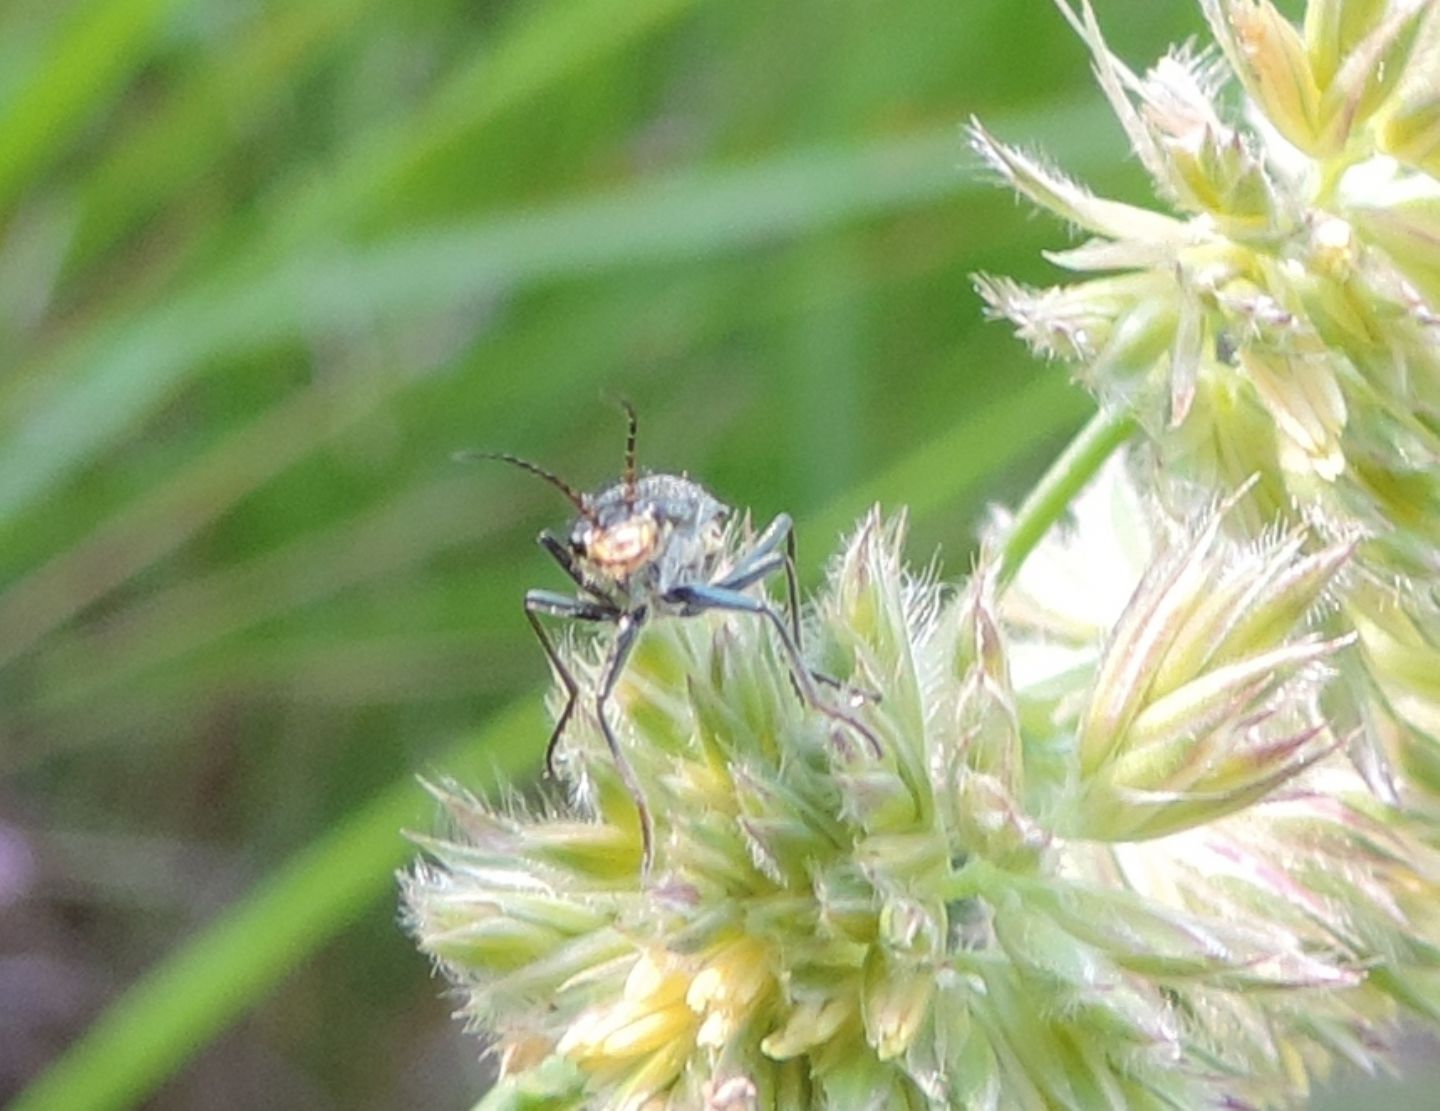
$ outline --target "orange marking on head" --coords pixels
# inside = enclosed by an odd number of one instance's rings
[[[650,558],[658,541],[658,531],[655,521],[647,516],[635,516],[608,528],[589,530],[586,539],[586,554],[592,561],[611,573],[619,575],[630,572]]]

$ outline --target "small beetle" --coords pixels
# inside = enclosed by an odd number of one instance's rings
[[[545,766],[553,777],[555,751],[578,702],[579,687],[538,618],[542,615],[615,625],[615,640],[601,668],[593,702],[602,734],[639,815],[646,868],[651,860],[653,831],[648,806],[606,714],[607,704],[645,623],[657,615],[692,616],[715,609],[753,614],[769,620],[785,653],[795,690],[806,705],[858,732],[877,757],[881,749],[872,731],[846,710],[827,704],[817,689],[817,682],[839,687],[838,681],[807,668],[802,658],[792,519],[780,513],[733,562],[726,560],[726,527],[733,511],[688,477],[665,474],[636,475],[637,418],[632,405],[622,401],[628,420],[624,474],[619,482],[594,495],[582,494],[550,471],[508,453],[461,452],[456,459],[494,459],[538,476],[564,494],[578,513],[563,541],[546,529],[537,540],[574,582],[577,596],[534,588],[525,594],[524,612],[568,696],[548,743]],[[765,598],[746,591],[783,568],[786,577],[789,623]],[[876,696],[856,691],[852,700],[862,701]]]

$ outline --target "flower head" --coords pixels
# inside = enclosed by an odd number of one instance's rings
[[[1183,507],[1245,489],[1235,529],[1256,538],[1267,521],[1310,530],[1309,554],[1354,544],[1354,585],[1340,602],[1363,642],[1356,667],[1342,667],[1354,701],[1374,703],[1374,712],[1352,715],[1378,790],[1392,778],[1389,768],[1440,763],[1440,741],[1430,721],[1400,708],[1414,703],[1405,670],[1389,649],[1397,636],[1408,643],[1409,665],[1440,672],[1440,608],[1429,586],[1440,572],[1440,183],[1435,154],[1440,112],[1440,7],[1422,0],[1310,0],[1302,26],[1291,25],[1270,0],[1199,0],[1219,50],[1174,49],[1144,74],[1134,72],[1108,49],[1088,1],[1058,2],[1091,50],[1098,80],[1164,206],[1153,209],[1102,199],[974,125],[972,145],[1007,183],[1090,238],[1049,257],[1078,280],[1040,291],[1001,278],[980,278],[981,295],[1040,353],[1077,362],[1077,376],[1108,405],[1134,412],[1146,430],[1160,495]],[[1229,79],[1246,94],[1243,117],[1226,110],[1222,94]]]
[[[1440,864],[1426,792],[1440,799],[1440,608],[1431,586],[1440,567],[1440,374],[1435,157],[1440,8],[1414,0],[1314,0],[1296,28],[1267,0],[1200,0],[1219,50],[1178,49],[1139,76],[1108,51],[1088,4],[1061,7],[1091,48],[1099,81],[1167,211],[1107,201],[974,125],[975,148],[1017,190],[1091,236],[1052,260],[1085,278],[1047,291],[984,277],[980,291],[1039,352],[1071,361],[1105,405],[1134,411],[1148,435],[1077,498],[1073,525],[1051,535],[1020,568],[988,554],[954,592],[904,567],[902,521],[867,515],[836,559],[805,620],[805,660],[845,712],[802,698],[774,629],[744,613],[705,612],[648,626],[614,692],[612,723],[635,783],[623,783],[595,722],[573,721],[558,767],[566,803],[538,816],[499,812],[453,788],[441,792],[456,827],[405,880],[410,927],[464,995],[466,1014],[495,1040],[506,1095],[550,1106],[636,1109],[1265,1106],[1290,1103],[1337,1057],[1371,1065],[1402,1013],[1440,1022]],[[578,636],[560,650],[581,685],[593,689],[605,645]],[[1250,117],[1232,121],[1219,99],[1228,73],[1246,92]],[[654,858],[645,869],[633,787],[654,818]],[[1010,543],[1003,517],[985,540],[985,554]]]
[[[409,920],[421,943],[466,995],[465,1014],[495,1037],[507,1085],[552,1091],[553,1105],[658,1108],[1212,1104],[1279,1099],[1296,1088],[1295,1056],[1325,1058],[1342,1031],[1371,1037],[1397,1007],[1366,975],[1381,951],[1419,964],[1432,928],[1420,905],[1437,892],[1432,861],[1411,862],[1403,835],[1380,828],[1349,800],[1360,793],[1315,705],[1329,658],[1347,649],[1306,629],[1348,550],[1301,557],[1291,536],[1249,553],[1222,540],[1215,515],[1191,523],[1203,540],[1178,558],[1140,500],[1129,491],[1123,528],[1146,566],[1115,590],[1087,592],[1088,611],[1068,613],[1023,576],[1003,607],[989,562],[954,596],[902,565],[902,524],[868,515],[834,563],[805,628],[811,665],[868,697],[854,708],[882,744],[879,758],[841,722],[805,708],[766,626],[735,613],[659,621],[648,629],[616,693],[619,733],[655,821],[655,861],[643,871],[635,815],[593,724],[576,730],[560,765],[571,799],[559,814],[502,815],[452,789],[443,792],[456,833],[425,844],[431,858],[406,880]],[[1406,893],[1373,910],[1367,869]],[[565,650],[580,674],[597,649],[579,640]],[[1033,666],[1048,648],[1058,671]]]

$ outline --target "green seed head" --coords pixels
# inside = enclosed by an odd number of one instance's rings
[[[838,722],[803,706],[768,628],[742,614],[654,622],[616,692],[617,729],[655,819],[655,860],[643,873],[636,817],[593,724],[578,723],[560,765],[569,803],[550,817],[504,816],[447,789],[457,834],[425,845],[431,858],[406,880],[410,922],[421,943],[466,994],[466,1013],[496,1040],[508,1090],[564,1084],[575,1107],[945,1107],[975,1101],[1089,1106],[1102,1097],[1138,1105],[1280,1098],[1296,1081],[1280,1061],[1325,1049],[1279,988],[1308,993],[1337,1024],[1394,1008],[1364,977],[1375,950],[1417,930],[1430,878],[1393,859],[1391,880],[1413,893],[1399,917],[1367,912],[1368,945],[1355,940],[1357,867],[1374,850],[1378,827],[1346,799],[1361,788],[1320,723],[1297,736],[1338,645],[1304,631],[1349,549],[1302,555],[1297,537],[1243,553],[1221,535],[1223,512],[1187,524],[1207,539],[1179,555],[1121,477],[1094,494],[1114,511],[1098,530],[1087,515],[1084,542],[1120,545],[1143,563],[1111,565],[1124,581],[1084,591],[1072,613],[1033,583],[1080,534],[1042,546],[1001,608],[988,563],[956,594],[904,569],[901,524],[868,515],[837,558],[807,620],[808,652],[852,689],[880,696],[855,707],[884,748],[878,759]],[[1062,634],[1047,673],[1036,671],[1045,636]],[[579,640],[565,650],[579,672],[596,651]]]

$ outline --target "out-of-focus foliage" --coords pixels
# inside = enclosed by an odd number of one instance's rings
[[[354,0],[14,0],[0,7],[0,1100],[21,1089],[149,967],[166,969],[151,1017],[170,1015],[179,1034],[134,1022],[108,1043],[114,1061],[154,1060],[155,1107],[447,1107],[479,1089],[472,1050],[395,922],[389,869],[406,854],[395,827],[430,810],[402,792],[414,771],[446,771],[457,739],[472,763],[519,768],[538,760],[545,732],[520,712],[546,673],[518,609],[524,587],[554,580],[532,534],[564,509],[552,492],[514,472],[454,467],[451,451],[477,445],[540,458],[587,487],[618,469],[621,420],[609,397],[629,396],[642,412],[642,461],[699,474],[727,500],[824,524],[799,538],[807,577],[847,517],[822,510],[875,493],[919,505],[911,552],[941,544],[962,569],[978,492],[955,477],[1019,466],[983,493],[1013,496],[1085,404],[981,316],[966,275],[978,269],[1035,276],[1054,229],[1026,219],[966,161],[959,125],[974,112],[1011,138],[1033,141],[1105,191],[1140,196],[1140,176],[1090,82],[1082,46],[1043,0],[796,0],[540,0],[524,4]],[[1098,5],[1117,52],[1146,58],[1199,25],[1191,6],[1112,0]],[[283,971],[286,981],[198,1057],[210,1029]],[[223,913],[231,932],[183,962],[166,963],[181,941]],[[972,429],[947,461],[909,451]],[[126,1106],[99,1067],[89,1106]],[[248,894],[306,848],[260,900]]]

